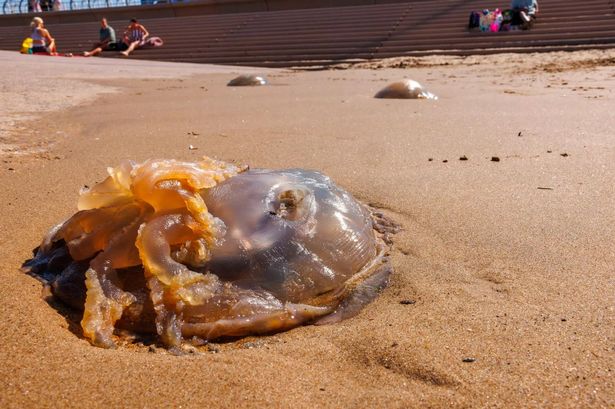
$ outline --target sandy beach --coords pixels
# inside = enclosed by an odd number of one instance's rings
[[[0,263],[0,407],[276,407],[287,408],[532,407],[615,407],[615,372],[615,165],[615,51],[407,59],[312,71],[273,70],[122,60],[35,57],[0,51],[0,89],[0,180],[1,184]],[[288,332],[225,343],[213,343],[193,355],[174,356],[161,349],[133,343],[111,351],[94,347],[80,335],[78,327],[43,299],[41,283],[18,270],[50,227],[75,212],[79,188],[103,180],[106,168],[127,159],[170,158],[192,160],[204,155],[266,168],[300,167],[321,170],[363,202],[378,208],[403,227],[390,250],[394,271],[389,287],[356,317],[334,325],[301,327]],[[372,96],[389,82],[412,77],[438,96],[438,100],[377,100]],[[225,84],[238,73],[265,73],[271,86],[230,88]]]

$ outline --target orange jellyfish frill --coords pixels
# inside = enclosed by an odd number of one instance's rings
[[[115,168],[108,168],[109,176],[102,182],[81,193],[78,205],[80,211],[57,228],[44,241],[42,246],[61,239],[65,241],[73,260],[85,260],[91,258],[85,282],[87,288],[84,314],[81,323],[84,335],[97,346],[114,347],[112,336],[116,323],[122,316],[123,311],[135,301],[134,295],[121,289],[116,269],[143,265],[145,275],[156,315],[156,327],[165,345],[176,346],[181,342],[181,317],[184,306],[202,302],[213,294],[219,282],[214,275],[194,272],[176,259],[195,267],[204,264],[210,257],[210,249],[225,233],[224,223],[210,214],[200,193],[241,172],[237,166],[205,158],[201,162],[193,163],[170,160],[152,160],[139,164],[126,162]]]

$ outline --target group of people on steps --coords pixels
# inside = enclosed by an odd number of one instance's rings
[[[99,41],[95,43],[91,50],[83,52],[83,56],[89,57],[97,55],[104,51],[117,51],[122,55],[127,57],[136,49],[144,45],[149,35],[148,30],[135,19],[131,19],[130,23],[124,32],[121,40],[117,42],[115,31],[108,23],[107,18],[102,18],[99,33]],[[56,42],[44,25],[43,19],[39,17],[34,17],[31,22],[32,32],[30,36],[32,39],[32,53],[42,53],[52,55],[57,55],[57,46]]]

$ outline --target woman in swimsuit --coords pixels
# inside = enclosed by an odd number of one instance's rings
[[[120,52],[122,55],[127,56],[133,51],[144,44],[146,39],[149,35],[149,33],[144,26],[138,23],[136,19],[131,19],[129,25],[124,33],[123,39],[122,41],[126,49]]]
[[[44,23],[41,17],[34,17],[30,25],[33,29],[31,36],[33,41],[32,52],[35,53],[43,53],[51,55],[57,55],[57,52],[55,40],[51,36],[47,29],[44,28]]]

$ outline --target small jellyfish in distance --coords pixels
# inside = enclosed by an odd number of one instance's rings
[[[228,82],[227,86],[258,86],[267,85],[268,83],[267,79],[262,76],[252,75],[241,75]]]
[[[416,81],[407,78],[406,80],[395,82],[388,85],[379,91],[375,96],[375,98],[402,99],[430,99],[437,100],[439,97],[424,89],[421,84]]]

